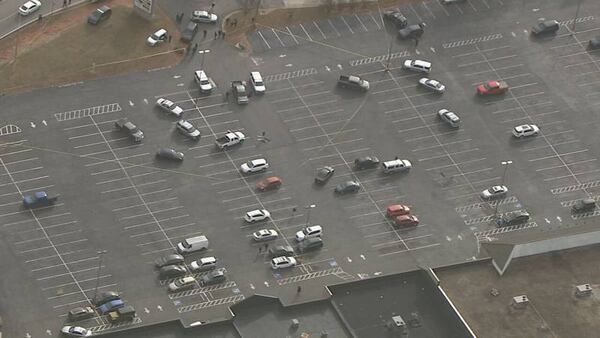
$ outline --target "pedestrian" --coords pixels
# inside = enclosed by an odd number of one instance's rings
[[[38,17],[38,21],[41,22],[42,20],[42,14],[39,14]]]
[[[229,95],[229,91],[226,91],[225,96],[225,101],[228,101]]]
[[[211,8],[214,8],[216,4],[214,2],[211,4]]]
[[[72,4],[71,3],[71,0],[68,0],[68,5]]]
[[[63,7],[66,7],[67,4],[67,0],[63,0]]]
[[[170,44],[172,40],[172,36],[170,34],[168,37],[168,41]]]
[[[445,174],[442,172],[440,172],[440,176],[443,178],[446,178]]]
[[[222,32],[222,38],[224,41],[225,37],[225,32]]]
[[[233,26],[236,27],[237,27],[238,20],[236,19],[234,19]]]
[[[395,160],[398,160],[400,158],[397,156],[396,155]]]
[[[198,43],[195,43],[193,49],[194,54],[197,50],[198,48]]]
[[[261,253],[262,251],[262,246],[259,246],[258,251],[258,253]]]
[[[214,34],[214,39],[216,40],[218,35],[217,31],[215,31]]]
[[[294,214],[297,210],[297,208],[295,207],[293,207],[292,211]]]
[[[207,30],[203,30],[203,37],[206,38],[207,34]]]
[[[299,284],[297,287],[297,293],[300,293],[302,290],[301,286]]]
[[[226,18],[225,23],[227,25],[229,25],[230,19],[228,18]]]
[[[267,243],[265,243],[264,246],[265,251],[267,251],[269,246],[269,244]]]
[[[415,47],[417,47],[419,42],[419,39],[417,38],[415,38]]]
[[[253,24],[255,21],[255,17],[252,17],[251,20]]]
[[[223,33],[222,30],[219,30],[218,33],[219,38],[222,34]]]

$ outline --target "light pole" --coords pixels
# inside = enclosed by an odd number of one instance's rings
[[[315,203],[304,207],[306,209],[307,209],[306,225],[308,226],[309,225],[311,209],[316,207]]]
[[[201,50],[197,52],[202,55],[201,62],[201,69],[204,69],[203,64],[204,66],[204,62],[205,56],[207,53],[210,53],[210,50],[208,49],[205,50]]]
[[[572,35],[575,34],[576,22],[576,21],[578,18],[579,13],[581,4],[583,0],[579,0],[577,4],[575,16],[573,23],[571,36]]]
[[[501,164],[504,168],[501,184],[501,186],[504,186],[506,178],[508,168],[513,162],[510,160],[506,161],[502,161]],[[494,217],[496,220],[497,218],[499,202],[499,201],[496,201]]]
[[[95,290],[94,288],[94,293],[93,302],[95,303],[96,301],[98,288],[99,286],[99,281],[102,264],[104,254],[108,253],[107,252],[106,250],[100,250],[102,251],[97,251],[97,253],[99,256],[99,262],[97,270],[96,283]]]

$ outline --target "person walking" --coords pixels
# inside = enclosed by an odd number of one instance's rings
[[[193,49],[193,53],[195,53],[197,51],[198,47],[198,43],[195,43]]]
[[[170,34],[168,37],[168,43],[171,43],[172,39],[172,37]]]
[[[203,30],[203,37],[206,38],[207,34],[207,30]]]
[[[302,288],[299,284],[297,287],[297,293],[300,293],[302,290]]]

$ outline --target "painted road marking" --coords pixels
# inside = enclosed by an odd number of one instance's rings
[[[113,103],[111,104],[103,105],[91,107],[54,114],[56,120],[60,122],[75,119],[79,119],[84,117],[103,114],[121,111],[121,106],[117,103]]]

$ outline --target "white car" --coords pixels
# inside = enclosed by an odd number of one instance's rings
[[[175,104],[175,103],[169,100],[163,98],[159,98],[156,103],[156,104],[164,110],[175,115],[175,116],[180,117],[183,112],[183,109]]]
[[[92,331],[78,326],[65,326],[61,328],[61,333],[66,336],[73,337],[88,337],[92,335]]]
[[[305,238],[314,237],[320,237],[322,234],[322,227],[319,225],[315,225],[313,226],[309,226],[300,231],[297,232],[295,236],[296,236],[296,240],[299,242],[303,241]]]
[[[204,70],[196,70],[194,74],[195,82],[199,85],[201,92],[206,93],[210,93],[213,89],[213,83]]]
[[[199,139],[201,135],[199,130],[190,123],[189,121],[185,120],[180,120],[176,123],[176,127],[179,132],[192,139],[197,140]]]
[[[481,192],[481,197],[484,199],[490,199],[495,198],[502,197],[506,195],[509,189],[505,186],[496,185],[498,186],[493,186]]]
[[[201,258],[198,260],[192,261],[190,264],[190,270],[194,272],[202,271],[211,270],[215,268],[217,264],[217,260],[215,257],[211,256],[209,257],[205,257]]]
[[[537,125],[531,124],[523,124],[525,125],[521,125],[514,127],[513,132],[513,136],[518,138],[532,136],[539,134],[540,129]]]
[[[443,93],[445,90],[445,86],[438,81],[433,79],[425,78],[421,78],[419,81],[420,84],[425,87],[438,93]]]
[[[270,212],[265,209],[256,209],[258,210],[254,210],[247,212],[244,218],[246,222],[251,223],[264,220],[269,218],[270,216]]]
[[[191,17],[191,21],[199,23],[216,23],[218,19],[217,15],[206,11],[199,10],[195,10],[194,12],[193,10]]]
[[[276,257],[271,260],[271,265],[272,269],[276,270],[277,269],[286,268],[295,266],[297,263],[296,259],[294,257],[280,256],[281,257]]]
[[[258,231],[253,233],[253,239],[256,241],[261,241],[274,240],[278,238],[278,234],[276,230],[270,229],[262,229]]]
[[[438,111],[438,116],[445,122],[452,127],[456,128],[460,126],[460,119],[455,113],[450,111],[447,109],[442,109]]]
[[[266,90],[266,87],[261,75],[259,71],[254,71],[250,73],[250,81],[252,85],[253,89],[256,94],[264,94]]]
[[[163,29],[160,29],[147,38],[147,44],[150,46],[155,46],[167,40],[168,36],[167,30]]]
[[[185,276],[187,277],[182,277],[177,279],[169,284],[167,289],[171,292],[175,292],[184,290],[192,288],[196,285],[197,282],[195,278],[191,276]]]
[[[261,158],[259,159],[255,159],[241,165],[240,168],[241,171],[246,174],[248,173],[252,173],[260,171],[265,170],[269,167],[269,165],[266,160],[266,159]]]
[[[41,6],[41,2],[37,0],[30,0],[25,3],[21,6],[20,6],[18,10],[20,15],[26,16],[38,10]]]
[[[408,59],[404,61],[402,68],[405,69],[421,72],[428,73],[431,71],[432,64],[430,62],[421,60],[414,60]]]

